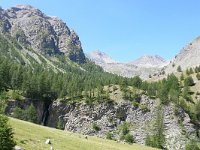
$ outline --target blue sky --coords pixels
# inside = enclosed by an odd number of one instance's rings
[[[80,38],[84,52],[89,52],[98,49],[107,53],[116,60],[123,61],[129,61],[137,58],[143,55],[152,55],[157,54],[167,59],[173,58],[180,50],[184,46],[195,38],[200,35],[200,0],[0,0],[0,4],[4,9],[20,4],[30,4],[40,9],[45,13],[51,16],[57,16],[67,23],[69,27],[74,29]]]

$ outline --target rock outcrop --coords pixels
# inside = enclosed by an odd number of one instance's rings
[[[26,48],[30,48],[41,53],[51,55],[59,54],[63,54],[67,56],[72,60],[76,62],[83,63],[85,60],[85,55],[84,55],[78,35],[66,25],[63,21],[56,17],[51,17],[46,15],[38,9],[28,5],[17,5],[16,7],[12,7],[6,10],[0,9],[0,32],[9,34]]]
[[[126,123],[130,124],[130,132],[134,137],[136,142],[141,144],[145,144],[145,140],[146,136],[153,133],[155,129],[154,125],[157,115],[157,108],[158,106],[155,100],[151,100],[145,96],[143,96],[140,101],[139,107],[135,106],[130,102],[112,103],[111,104],[105,103],[100,104],[96,105],[89,105],[82,103],[78,103],[71,105],[65,104],[57,101],[53,103],[49,110],[50,114],[49,115],[48,126],[52,127],[56,127],[57,121],[62,120],[66,130],[83,134],[88,135],[96,135],[100,137],[105,138],[107,133],[111,133],[117,141],[120,137],[118,131],[120,126],[126,122]],[[196,138],[196,132],[193,124],[190,123],[190,119],[188,115],[181,109],[178,111],[179,115],[175,115],[174,108],[174,104],[169,104],[171,105],[162,107],[163,111],[164,129],[164,133],[166,140],[165,147],[170,150],[174,150],[175,149],[179,150],[184,149],[185,144],[189,142],[189,138]],[[101,130],[96,131],[93,127],[94,123]]]
[[[153,135],[157,129],[155,123],[159,112],[160,108],[158,101],[150,99],[146,96],[142,96],[141,99],[138,99],[138,105],[134,105],[132,102],[126,101],[121,102],[117,103],[105,103],[95,104],[89,105],[83,102],[70,104],[58,101],[54,101],[48,108],[48,116],[46,125],[50,127],[58,127],[58,123],[64,127],[64,129],[73,132],[105,138],[108,133],[112,135],[115,140],[119,140],[121,136],[119,130],[122,125],[126,123],[129,125],[129,129],[130,133],[134,138],[137,143],[141,144],[145,144],[145,140],[148,135]],[[192,139],[196,139],[196,130],[194,125],[190,122],[190,118],[187,113],[185,113],[183,109],[179,108],[175,110],[174,104],[170,104],[161,108],[163,116],[163,133],[165,137],[165,142],[164,147],[170,150],[183,150],[188,142]],[[6,113],[11,115],[14,108],[19,107],[25,109],[33,103],[37,111],[38,117],[38,123],[41,123],[45,109],[45,103],[40,101],[33,101],[27,100],[23,102],[19,101],[9,100],[7,106]],[[98,129],[97,131],[94,127],[94,124]]]

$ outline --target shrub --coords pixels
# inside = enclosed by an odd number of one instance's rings
[[[106,139],[112,140],[113,138],[113,137],[112,133],[108,132],[106,135]]]
[[[129,124],[125,122],[126,123],[124,123],[119,127],[119,131],[120,131],[122,135],[125,135],[129,133],[129,128],[130,124]]]
[[[128,135],[127,133],[124,137],[125,142],[129,143],[130,144],[135,142],[134,138],[133,137],[133,136],[128,133]]]
[[[195,85],[193,78],[190,76],[186,78],[185,77],[184,84],[186,86],[191,86]]]
[[[195,112],[198,120],[200,120],[200,101],[198,101],[195,107]]]
[[[146,106],[148,105],[142,104],[141,103],[140,108],[143,113],[145,113],[150,111],[148,107]]]
[[[21,96],[17,91],[13,91],[11,96],[13,96],[11,97],[15,100],[21,100]]]
[[[35,108],[32,104],[28,107],[29,108],[25,110],[25,114],[26,116],[25,120],[35,123],[37,122],[37,113]]]
[[[187,144],[185,149],[188,150],[200,150],[200,149],[195,141],[192,140],[189,144]]]
[[[139,107],[139,103],[135,101],[131,103],[133,104],[132,105],[137,108]]]
[[[57,123],[57,127],[55,128],[62,130],[64,130],[64,123],[63,119],[59,118],[58,122]]]
[[[97,124],[93,123],[92,127],[96,132],[97,130],[97,132],[101,130],[101,129]]]
[[[200,72],[199,74],[198,72],[196,76],[199,81],[200,79]]]
[[[13,117],[16,118],[27,121],[31,122],[36,123],[38,118],[37,117],[37,113],[35,107],[31,104],[28,108],[24,110],[18,107],[15,108],[13,112]]]
[[[13,138],[13,133],[12,129],[8,124],[8,118],[4,116],[0,115],[0,149],[3,150],[12,150],[13,148],[16,144]]]
[[[161,141],[160,141],[158,136],[154,135],[151,136],[149,135],[148,134],[145,140],[145,145],[148,146],[158,148],[162,148],[162,144]]]
[[[182,73],[180,77],[181,81],[185,80],[184,79],[184,74]]]
[[[161,109],[161,107],[160,107],[157,112],[157,116],[156,121],[154,126],[156,127],[153,132],[154,132],[153,135],[149,136],[151,135],[147,135],[145,142],[146,145],[149,146],[159,148],[161,148],[162,150],[163,146],[162,146],[165,142],[165,137],[163,133],[164,131],[163,115],[163,111]]]
[[[190,68],[190,74],[193,74],[194,72],[192,68]]]
[[[182,72],[181,66],[178,66],[177,69],[178,72]]]
[[[22,108],[16,107],[13,112],[13,117],[21,120],[25,120],[24,115],[24,110],[20,109]]]

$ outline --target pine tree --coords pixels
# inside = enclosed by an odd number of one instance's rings
[[[13,133],[12,129],[8,124],[8,118],[4,116],[0,115],[0,149],[3,150],[12,150],[13,148],[16,144],[13,137]]]

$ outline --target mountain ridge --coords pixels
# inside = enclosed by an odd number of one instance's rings
[[[98,65],[102,67],[105,71],[119,75],[127,77],[139,76],[144,79],[148,79],[150,74],[154,74],[155,72],[159,72],[163,66],[165,66],[169,63],[161,57],[157,55],[153,56],[147,55],[141,57],[133,61],[127,62],[119,62],[114,60],[108,55],[104,52],[101,52],[99,49],[98,51],[94,51],[89,54],[86,55],[90,60],[94,62]]]
[[[197,37],[181,49],[179,53],[172,59],[170,63],[165,69],[166,73],[178,72],[177,68],[180,66],[182,71],[192,67],[193,68],[199,65],[200,65],[200,58],[199,60],[200,52],[200,37]]]

